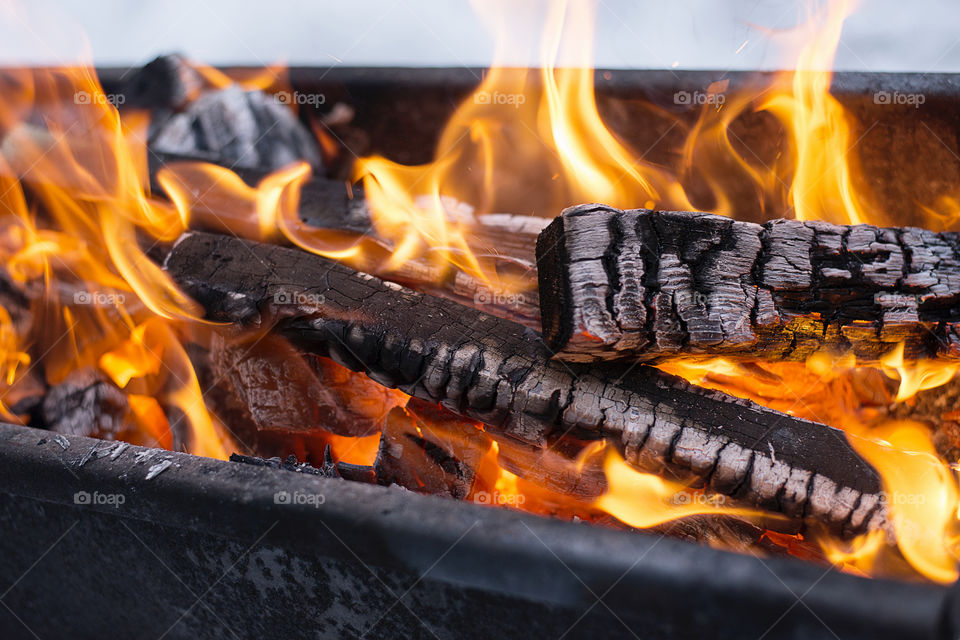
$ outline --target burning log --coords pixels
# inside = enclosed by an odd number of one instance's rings
[[[616,210],[598,204],[569,208],[540,235],[537,247],[543,332],[550,348],[566,361],[592,361],[619,358],[648,361],[671,355],[706,354],[780,360],[802,360],[824,348],[843,353],[850,350],[862,361],[876,361],[903,341],[906,358],[960,357],[960,235],[912,228],[882,229],[867,225],[841,226],[815,221],[778,220],[759,225],[704,213]]]
[[[398,484],[412,490],[433,495],[444,495],[458,499],[466,498],[472,486],[478,464],[489,444],[485,442],[483,434],[475,426],[463,420],[423,420],[413,409],[418,408],[429,413],[429,408],[414,402],[414,406],[407,409],[397,407],[391,410],[384,424],[379,452],[374,467],[377,481],[383,484]]]
[[[246,340],[230,341],[218,336],[213,337],[210,361],[216,379],[222,381],[242,401],[257,429],[296,432],[305,432],[319,428],[344,436],[363,436],[378,432],[387,412],[393,407],[401,403],[402,395],[381,386],[360,375],[337,366],[325,359],[299,352],[280,336],[268,335]]]
[[[130,422],[130,411],[126,395],[109,381],[92,369],[79,369],[70,374],[63,382],[50,388],[44,397],[41,407],[43,424],[50,430],[61,434],[104,437],[115,437]]]
[[[766,409],[750,402],[700,388],[646,366],[607,362],[601,367],[557,362],[537,333],[514,322],[392,284],[302,251],[205,233],[187,233],[179,239],[165,259],[165,270],[206,308],[209,319],[251,326],[276,324],[276,329],[297,347],[330,358],[381,383],[479,421],[523,441],[539,444],[562,434],[609,439],[619,445],[627,460],[643,469],[673,475],[686,481],[705,483],[714,490],[796,518],[811,518],[852,533],[885,526],[886,512],[879,495],[881,487],[877,472],[855,453],[839,430]]]
[[[531,327],[539,327],[538,293],[535,284],[535,247],[537,235],[547,222],[544,218],[504,214],[477,215],[470,223],[471,244],[476,248],[477,257],[489,271],[508,281],[528,281],[530,285],[506,292],[468,272],[452,268],[442,274],[430,260],[412,259],[389,272],[391,278],[402,283],[412,284],[471,306],[488,308],[492,305],[502,314]],[[302,183],[298,212],[301,223],[295,232],[307,235],[322,229],[327,241],[335,240],[347,247],[356,242],[363,245],[365,263],[359,268],[376,273],[392,252],[389,243],[378,235],[371,211],[362,188],[342,182],[319,177],[311,177]],[[258,221],[249,216],[238,216],[236,200],[222,197],[220,189],[204,189],[182,182],[182,193],[192,214],[191,227],[214,232],[236,234],[246,237],[259,237]],[[181,154],[154,152],[150,154],[151,189],[156,193],[163,193],[165,188],[157,177],[164,167],[186,162],[206,162],[221,165],[230,163],[214,154]],[[231,167],[232,171],[249,186],[255,186],[270,174],[267,170]],[[172,182],[180,182],[176,170],[167,174]]]

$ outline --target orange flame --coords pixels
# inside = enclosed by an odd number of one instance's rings
[[[954,363],[944,360],[926,360],[909,363],[904,363],[904,343],[899,343],[893,350],[881,359],[881,364],[885,373],[891,377],[896,376],[899,380],[898,390],[895,401],[902,402],[912,397],[920,391],[941,386],[951,381],[960,367],[960,363]]]
[[[879,223],[877,216],[869,216],[860,196],[853,183],[851,153],[857,141],[853,134],[853,122],[839,102],[830,94],[831,68],[845,19],[853,10],[855,3],[848,0],[834,0],[823,5],[811,19],[814,35],[801,51],[792,78],[792,92],[778,92],[761,106],[777,116],[792,133],[795,150],[795,166],[789,194],[795,218],[801,220],[821,220],[841,224]]]
[[[596,503],[597,507],[632,527],[647,528],[673,520],[694,515],[709,514],[718,515],[723,514],[750,517],[762,515],[759,511],[727,505],[725,496],[709,494],[691,489],[679,483],[673,482],[656,475],[638,471],[630,465],[611,447],[605,457],[604,467],[609,489]]]
[[[920,573],[937,582],[953,583],[959,575],[957,565],[960,554],[960,538],[958,534],[958,489],[954,472],[940,460],[930,440],[929,430],[923,424],[907,421],[891,422],[871,432],[871,439],[853,438],[851,442],[857,451],[880,472],[884,482],[886,502],[901,553]]]
[[[10,276],[33,302],[34,321],[29,335],[14,335],[7,313],[0,317],[0,339],[3,343],[6,381],[16,378],[18,366],[28,363],[18,345],[30,343],[43,355],[43,372],[49,384],[59,384],[71,371],[85,367],[98,368],[120,388],[127,390],[132,418],[159,443],[170,442],[166,434],[184,421],[190,428],[184,444],[196,453],[223,458],[233,445],[203,406],[201,390],[178,334],[200,318],[198,308],[141,249],[141,238],[169,242],[186,228],[175,208],[146,196],[145,146],[124,125],[88,67],[8,73],[3,79],[24,89],[0,103],[0,125],[6,132],[0,165],[4,183],[4,241],[0,247]],[[32,110],[42,113],[43,129],[27,123]],[[38,211],[28,211],[23,187],[28,189]]]
[[[550,4],[540,48],[541,69],[537,72],[494,65],[475,92],[461,104],[443,129],[432,164],[408,167],[379,156],[361,158],[355,165],[355,178],[362,179],[378,233],[394,241],[395,249],[388,270],[429,250],[442,275],[445,265],[453,265],[501,288],[509,288],[475,258],[470,245],[469,226],[476,215],[499,212],[522,213],[552,217],[564,207],[581,202],[597,201],[624,207],[669,203],[674,207],[691,208],[680,185],[663,169],[643,160],[610,132],[600,117],[595,98],[591,58],[594,16],[589,3],[560,1]],[[512,42],[506,26],[512,7],[509,3],[489,3],[476,8],[497,25],[496,59],[505,59]],[[563,54],[565,63],[572,59],[563,69],[555,64]]]

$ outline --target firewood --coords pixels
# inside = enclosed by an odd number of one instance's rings
[[[541,218],[500,213],[476,215],[469,226],[471,245],[487,270],[513,280],[527,278],[529,285],[519,290],[503,291],[473,274],[454,268],[442,275],[434,262],[420,258],[410,260],[389,272],[391,279],[476,307],[497,310],[498,315],[504,315],[533,328],[539,328],[539,302],[536,284],[535,246],[537,235],[549,221]],[[299,230],[324,230],[329,241],[347,246],[355,242],[361,244],[366,262],[361,268],[367,271],[379,271],[391,253],[391,243],[378,235],[363,188],[339,181],[313,176],[304,181],[301,189],[298,214],[303,226]],[[237,216],[235,200],[223,198],[217,189],[203,189],[198,194],[187,185],[183,192],[197,196],[188,203],[192,213],[191,228],[250,237],[259,234],[258,223],[249,216]],[[185,162],[204,162],[222,165],[230,163],[212,153],[181,154],[152,152],[149,156],[152,191],[156,194],[165,193],[156,175],[164,166]],[[270,171],[240,167],[230,167],[247,185],[256,186]]]
[[[223,88],[214,87],[180,55],[160,56],[131,75],[121,88],[121,94],[129,107],[151,110],[148,148],[153,152],[213,154],[228,166],[271,169],[278,169],[297,160],[304,160],[318,170],[324,169],[321,155],[313,135],[289,106],[294,94],[287,92],[272,94],[257,90],[244,90],[239,84]]]
[[[322,355],[388,386],[442,406],[524,441],[541,444],[564,433],[585,438],[607,438],[618,445],[628,461],[640,468],[704,483],[716,491],[798,518],[811,518],[851,533],[886,526],[886,512],[879,495],[881,485],[877,472],[853,451],[841,431],[773,411],[744,400],[700,388],[646,366],[613,362],[597,366],[557,362],[536,332],[508,320],[393,284],[303,251],[195,231],[181,236],[163,263],[169,274],[205,308],[210,319],[248,327],[273,327],[300,349]]]
[[[803,360],[817,351],[851,352],[862,362],[876,361],[904,341],[906,358],[960,357],[960,234],[934,232],[917,228],[883,229],[868,225],[840,226],[817,221],[777,220],[760,225],[703,213],[638,210],[621,211],[600,205],[584,205],[566,209],[540,236],[537,249],[543,332],[548,344],[563,360],[583,362],[619,358],[647,361],[673,355],[714,355],[773,360]]]
[[[179,54],[167,54],[159,56],[131,74],[123,83],[119,92],[124,98],[122,108],[149,109],[156,111],[177,110],[183,109],[207,87],[203,76]]]
[[[417,409],[429,411],[427,407],[413,399],[413,406],[393,408],[388,415],[382,432],[379,452],[374,467],[377,481],[382,484],[396,484],[417,492],[463,499],[467,497],[474,480],[476,469],[489,444],[480,430],[462,418],[431,420],[418,415]]]
[[[378,432],[388,411],[406,398],[401,394],[385,388],[358,374],[338,366],[326,359],[299,352],[280,336],[268,335],[240,341],[227,340],[220,336],[213,337],[210,360],[215,376],[229,385],[229,389],[242,400],[258,430],[302,432],[320,428],[343,436],[364,436]]]

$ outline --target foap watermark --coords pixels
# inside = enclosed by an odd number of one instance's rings
[[[679,309],[683,309],[692,306],[703,307],[707,307],[708,297],[706,294],[697,291],[683,290],[678,290],[673,292],[672,296],[675,307]]]
[[[74,293],[73,300],[74,304],[79,305],[114,306],[125,304],[125,298],[124,294],[111,292],[85,291],[79,291]]]
[[[273,300],[274,304],[281,305],[319,306],[324,304],[326,300],[324,294],[287,290],[281,290],[274,293]]]
[[[873,100],[876,105],[907,105],[916,108],[925,103],[926,99],[925,94],[919,93],[902,93],[898,91],[889,92],[887,91],[878,91],[874,93]]]
[[[277,103],[285,105],[302,105],[317,106],[325,104],[326,101],[324,93],[314,93],[295,91],[280,91],[274,94],[274,98]]]
[[[116,94],[108,94],[97,91],[92,93],[84,90],[79,90],[74,93],[73,98],[74,103],[80,105],[104,105],[108,104],[114,106],[124,105],[126,99],[125,95],[120,93]]]
[[[280,505],[305,505],[317,508],[325,503],[325,495],[320,493],[308,493],[297,490],[293,492],[285,491],[279,491],[274,494],[274,503]]]
[[[503,493],[496,491],[491,492],[483,491],[478,491],[474,493],[472,500],[478,504],[505,506],[518,506],[524,504],[526,500],[524,494]]]
[[[126,502],[126,496],[121,493],[103,493],[96,491],[91,493],[86,491],[80,491],[73,494],[73,500],[74,504],[86,506],[111,506],[117,508]]]
[[[504,93],[497,91],[490,92],[486,91],[481,91],[474,94],[474,100],[476,104],[507,105],[518,107],[526,102],[526,96],[521,93]]]
[[[682,90],[674,93],[673,99],[676,105],[687,106],[695,106],[712,105],[719,106],[725,103],[725,94],[721,92],[703,91],[695,91],[691,92]]]
[[[498,291],[484,288],[480,288],[475,294],[474,299],[475,304],[480,305],[494,305],[502,307],[516,307],[524,304],[526,300],[525,295],[506,291]]]
[[[885,492],[880,492],[878,495],[880,504],[896,506],[906,506],[904,505],[916,506],[925,504],[927,498],[925,494],[919,493]]]
[[[726,501],[726,496],[719,494],[707,494],[700,492],[680,491],[672,496],[671,503],[675,505],[722,506]]]

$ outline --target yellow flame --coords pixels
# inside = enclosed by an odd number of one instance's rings
[[[178,289],[165,272],[145,255],[140,242],[173,241],[186,227],[175,207],[148,197],[145,146],[109,102],[89,67],[4,72],[3,81],[30,88],[20,93],[6,93],[0,103],[0,123],[7,135],[0,150],[3,220],[0,251],[9,274],[32,302],[33,323],[27,335],[16,335],[6,311],[0,314],[0,337],[6,382],[12,383],[28,360],[20,346],[29,342],[44,356],[42,371],[49,384],[59,384],[72,370],[96,366],[128,394],[132,419],[159,444],[168,445],[171,424],[185,433],[192,452],[224,458],[234,446],[229,437],[219,433],[203,403],[195,374],[176,332],[201,320],[199,307]],[[185,419],[183,427],[163,414],[174,409]],[[25,184],[37,213],[26,208]]]
[[[470,239],[470,225],[478,214],[504,212],[554,217],[565,206],[586,202],[602,202],[618,207],[652,206],[668,202],[674,208],[691,208],[682,187],[667,170],[645,161],[611,133],[602,120],[596,103],[592,63],[594,9],[590,3],[560,1],[549,4],[540,45],[540,71],[511,68],[494,63],[475,92],[460,105],[443,129],[431,164],[407,167],[380,156],[361,158],[355,164],[354,178],[362,180],[379,234],[393,241],[393,256],[386,268],[393,269],[427,252],[441,277],[448,266],[454,266],[502,289],[510,288],[476,258]],[[496,60],[503,60],[514,44],[507,24],[514,7],[507,2],[476,4],[483,17],[496,24]]]
[[[849,571],[853,571],[865,575],[870,575],[874,568],[878,557],[888,549],[887,544],[886,533],[882,530],[877,530],[861,535],[846,543],[832,538],[823,538],[819,540],[822,549],[830,562]]]
[[[895,421],[871,431],[868,438],[850,438],[851,444],[880,474],[883,480],[886,504],[894,529],[900,551],[915,569],[932,580],[950,584],[957,579],[958,546],[958,490],[955,476],[951,468],[940,460],[930,439],[928,428],[920,423],[909,421]]]
[[[191,162],[170,163],[157,172],[157,180],[174,205],[183,224],[193,228],[204,228],[262,241],[275,241],[283,238],[305,249],[329,258],[343,260],[363,268],[361,245],[364,240],[354,234],[308,227],[299,220],[298,209],[302,183],[311,175],[307,163],[294,163],[266,176],[255,186],[251,186],[229,169],[211,164]]]
[[[727,505],[725,496],[707,494],[668,480],[656,475],[639,471],[632,467],[611,447],[607,452],[604,462],[604,469],[609,488],[595,503],[596,507],[633,527],[646,528],[688,516],[704,514],[724,514],[748,517],[761,515],[759,511]]]
[[[829,90],[833,74],[831,70],[845,18],[854,10],[856,3],[848,0],[834,0],[825,4],[812,17],[813,36],[802,49],[792,76],[792,91],[776,93],[761,106],[777,116],[792,134],[795,151],[795,165],[789,195],[795,218],[801,220],[821,220],[841,224],[879,223],[877,215],[869,216],[853,183],[851,161],[857,140],[853,134],[853,121]]]
[[[880,360],[887,376],[899,378],[899,385],[896,397],[896,402],[902,402],[912,397],[920,391],[935,388],[950,382],[960,367],[960,363],[956,363],[945,360],[922,360],[908,363],[904,363],[904,343],[900,343]]]

